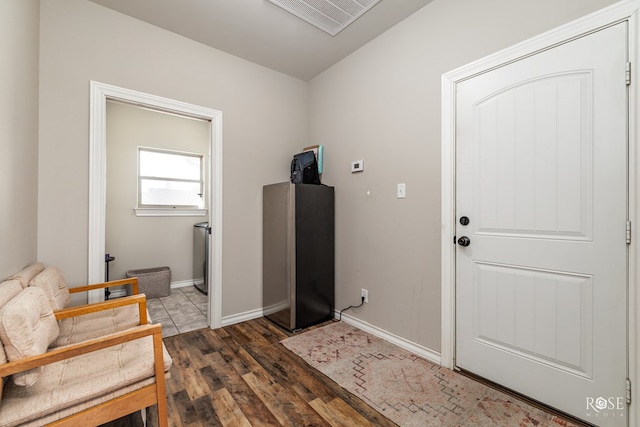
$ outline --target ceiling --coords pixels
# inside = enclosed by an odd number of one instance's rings
[[[326,33],[266,0],[90,0],[96,3],[180,35],[250,61],[306,81],[310,80],[340,60],[433,0],[383,0],[334,37]]]

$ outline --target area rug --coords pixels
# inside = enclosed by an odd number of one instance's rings
[[[499,391],[452,371],[429,362],[397,346],[343,322],[336,322],[283,340],[282,344],[344,388],[362,399],[379,412],[399,425],[408,427],[443,426],[492,426],[537,426],[575,426],[565,420],[540,410]]]

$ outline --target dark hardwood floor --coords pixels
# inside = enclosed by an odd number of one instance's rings
[[[279,341],[291,335],[264,318],[249,321],[214,330],[204,329],[165,338],[164,342],[173,359],[173,364],[167,384],[167,397],[170,426],[377,426],[396,426],[361,400],[343,389],[323,374],[307,366],[303,360],[282,346]],[[149,427],[156,425],[155,411],[150,410],[147,418]]]

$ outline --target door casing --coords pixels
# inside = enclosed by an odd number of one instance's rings
[[[625,0],[572,22],[462,67],[442,75],[441,206],[442,210],[441,261],[441,365],[451,369],[455,368],[455,273],[456,263],[454,239],[456,227],[456,196],[455,192],[456,180],[456,122],[455,111],[456,87],[458,83],[520,59],[625,20],[629,22],[629,59],[631,63],[629,95],[629,180],[628,184],[629,216],[632,226],[629,250],[628,293],[628,315],[629,375],[632,385],[640,383],[640,290],[637,283],[640,266],[640,252],[636,248],[640,238],[640,234],[637,230],[640,225],[640,174],[636,172],[640,163],[640,136],[638,132],[640,121],[638,106],[640,98],[640,75],[638,71],[640,54],[640,0]],[[632,401],[629,413],[629,426],[640,426],[640,412],[634,408],[638,404]]]
[[[144,107],[208,120],[211,124],[207,194],[208,206],[208,221],[212,224],[211,249],[209,256],[210,274],[209,281],[210,285],[208,319],[210,328],[217,328],[221,326],[222,312],[222,162],[222,112],[208,108],[98,82],[90,81],[90,150],[89,179],[88,283],[104,282],[105,268],[104,258],[105,250],[106,203],[106,104],[108,99],[117,100]],[[89,291],[89,303],[104,300],[104,294],[99,291]]]

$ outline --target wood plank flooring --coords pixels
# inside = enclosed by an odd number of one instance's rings
[[[214,330],[204,329],[165,338],[164,342],[173,359],[173,364],[167,384],[168,413],[170,426],[368,426],[397,426],[361,400],[345,390],[320,372],[307,366],[303,360],[282,346],[279,341],[291,335],[264,318],[260,318]],[[148,426],[156,426],[155,410],[151,410],[147,416]]]

